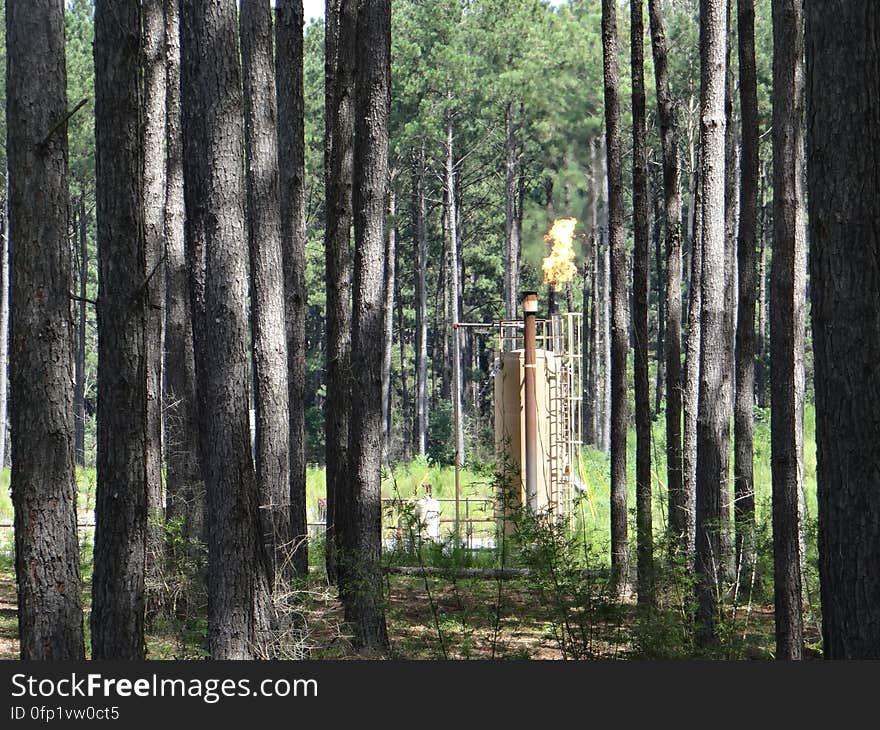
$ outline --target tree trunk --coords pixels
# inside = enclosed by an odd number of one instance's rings
[[[665,351],[665,329],[666,325],[665,308],[665,292],[663,254],[661,243],[662,216],[660,206],[660,196],[654,187],[652,197],[652,236],[654,248],[655,273],[657,292],[657,330],[655,344],[656,375],[654,397],[654,406],[652,410],[652,420],[658,418],[663,403],[666,374]]]
[[[63,4],[52,0],[6,0],[7,72],[8,235],[10,263],[10,356],[12,465],[11,490],[15,516],[15,557],[20,655],[23,660],[84,660],[83,620],[77,532],[72,373],[72,332],[69,295],[71,264],[67,233],[68,177],[65,126],[57,126],[67,111]]]
[[[275,81],[273,62],[272,18],[269,0],[251,0],[242,4],[240,16],[241,50],[244,97],[247,227],[250,269],[251,328],[253,337],[256,424],[255,435],[255,458],[263,544],[271,562],[270,583],[273,589],[282,587],[285,579],[293,573],[292,557],[295,544],[290,522],[290,497],[291,481],[289,455],[288,362],[285,310],[284,268],[282,255]]]
[[[351,265],[349,249],[352,220],[352,172],[354,121],[353,103],[355,66],[356,0],[331,0],[326,12],[325,110],[325,166],[326,214],[325,247],[327,335],[327,396],[325,404],[325,450],[327,497],[327,570],[331,579],[343,580],[336,549],[345,543],[346,517],[349,511],[347,481],[349,477],[348,454],[350,396],[349,367],[351,340]]]
[[[627,256],[623,225],[623,200],[619,95],[619,73],[617,57],[617,39],[616,6],[614,0],[602,0],[602,24],[607,174],[609,197],[609,245],[611,289],[611,412],[610,435],[611,467],[611,578],[614,593],[620,597],[628,592],[629,553],[627,531],[626,438],[627,422],[627,388],[626,377],[628,345]]]
[[[166,44],[166,181],[164,214],[165,264],[164,417],[166,476],[166,518],[172,525],[178,520],[189,560],[197,559],[194,541],[205,541],[205,488],[202,476],[199,452],[199,428],[193,345],[193,327],[184,236],[184,202],[180,83],[180,22],[179,0],[165,0]]]
[[[446,225],[449,243],[451,279],[450,310],[450,326],[448,330],[451,343],[452,372],[451,397],[453,401],[453,426],[455,445],[455,458],[458,465],[464,465],[465,457],[463,436],[461,394],[462,387],[461,368],[461,357],[457,327],[460,316],[459,298],[460,288],[460,256],[458,234],[455,191],[454,140],[452,117],[448,114],[446,126],[446,148],[445,152],[446,164],[445,174],[446,192]]]
[[[0,282],[0,469],[5,468],[8,458],[7,450],[9,395],[9,333],[10,297],[9,243],[9,179],[7,166],[6,175],[6,187],[3,198],[2,225],[0,224]],[[82,377],[75,380],[74,405],[76,411],[76,393]],[[75,427],[76,444],[77,448],[75,454],[79,453],[79,432]],[[80,338],[74,338],[77,345],[77,364],[78,360]],[[85,302],[82,302],[78,311],[84,312]]]
[[[739,200],[738,151],[736,120],[733,99],[734,76],[730,58],[732,39],[728,37],[726,44],[725,114],[726,118],[725,137],[724,214],[725,247],[724,270],[724,364],[722,370],[723,384],[722,391],[724,416],[729,424],[733,415],[736,324],[737,298],[737,237]],[[721,518],[719,538],[721,546],[721,571],[724,584],[729,585],[735,581],[735,552],[731,524],[731,489],[728,458],[727,486],[721,492]],[[727,24],[731,34],[731,4],[737,0],[726,0]]]
[[[156,610],[162,579],[162,558],[164,551],[163,527],[165,518],[165,509],[162,488],[162,313],[164,302],[164,220],[166,173],[165,159],[166,113],[165,26],[163,0],[142,0],[143,142],[143,170],[145,270],[148,280],[145,290],[147,299],[146,326],[144,345],[146,362],[146,435],[145,452],[147,479],[147,509],[146,586],[150,612]]]
[[[683,502],[686,506],[684,530],[681,534],[682,543],[686,548],[688,554],[692,555],[695,548],[696,472],[697,448],[697,423],[699,392],[699,374],[701,321],[702,236],[703,224],[702,187],[697,172],[694,195],[694,223],[691,243],[685,371],[685,383],[683,397],[684,430],[683,437]]]
[[[84,195],[80,195],[77,208],[75,237],[77,241],[79,270],[78,274],[79,292],[79,300],[77,308],[77,333],[75,338],[76,346],[74,371],[75,375],[74,395],[75,449],[76,463],[80,466],[85,466],[85,428],[86,416],[85,399],[86,343],[88,258],[86,212]],[[0,449],[4,449],[5,433],[5,403],[0,409],[0,426],[4,426],[4,432],[0,437]],[[0,321],[0,337],[5,331],[4,325]],[[5,463],[5,459],[0,459],[0,468]],[[4,278],[4,292],[8,278]],[[0,353],[5,352],[0,344]],[[5,396],[5,388],[0,393]]]
[[[516,199],[518,171],[517,158],[517,143],[514,119],[514,101],[509,101],[505,106],[505,127],[504,150],[505,180],[504,188],[505,194],[505,248],[504,263],[505,285],[505,319],[514,319],[518,310],[518,292],[519,254],[520,246]]]
[[[773,78],[773,150],[774,228],[770,299],[771,454],[773,510],[774,598],[777,655],[778,659],[801,659],[803,655],[803,633],[799,533],[799,500],[803,475],[803,406],[806,255],[803,165],[804,144],[803,5],[799,0],[775,0],[772,4],[774,47]]]
[[[411,210],[415,255],[415,316],[416,320],[415,343],[416,388],[415,395],[416,416],[415,420],[416,436],[415,442],[417,454],[424,457],[427,453],[428,413],[427,402],[427,384],[428,368],[427,345],[427,287],[426,283],[427,265],[427,216],[424,183],[424,155],[421,151],[413,164],[412,181],[412,205]]]
[[[725,189],[725,53],[727,24],[725,0],[701,0],[700,25],[701,72],[701,183],[703,190],[701,301],[701,328],[697,438],[696,486],[696,551],[698,640],[704,645],[717,643],[717,607],[723,574],[722,529],[722,492],[729,487],[729,414],[724,405],[726,352],[725,267],[726,248],[724,207]]]
[[[738,19],[740,94],[742,122],[742,151],[740,161],[740,209],[737,247],[738,265],[738,298],[735,364],[734,449],[734,506],[737,573],[746,598],[750,597],[756,563],[756,533],[753,470],[754,391],[755,377],[755,263],[758,191],[758,133],[759,129],[755,51],[754,0],[738,0]]]
[[[765,409],[768,405],[768,360],[767,345],[768,341],[767,332],[767,293],[766,289],[767,251],[767,212],[766,193],[767,163],[760,165],[760,207],[759,211],[760,227],[760,248],[758,257],[757,288],[757,337],[756,348],[757,354],[756,381],[757,401],[759,406]]]
[[[382,386],[382,416],[383,430],[382,437],[384,460],[389,465],[391,461],[391,371],[393,348],[393,336],[396,264],[397,233],[396,220],[396,191],[393,186],[396,171],[392,171],[388,194],[388,212],[389,224],[386,238],[383,305],[383,316],[384,320],[383,333]]]
[[[147,370],[152,367],[149,327],[149,288],[144,222],[141,93],[139,78],[141,14],[138,0],[115,2],[100,1],[95,5],[96,175],[99,287],[97,314],[98,336],[97,489],[91,624],[92,656],[97,659],[135,660],[144,658],[144,601],[145,553],[149,493],[156,487],[148,482],[149,407]]]
[[[268,619],[262,612],[268,590],[269,559],[260,540],[259,498],[251,452],[248,406],[249,375],[247,290],[248,280],[245,245],[242,86],[238,54],[229,54],[227,49],[239,47],[235,1],[182,3],[181,8],[182,95],[187,101],[183,117],[183,142],[185,187],[187,257],[190,263],[195,359],[201,428],[201,458],[207,493],[208,555],[208,650],[213,659],[252,658],[259,654]]]
[[[880,111],[876,95],[876,73],[868,71],[880,65],[880,7],[870,0],[856,0],[844,4],[806,3],[808,166],[812,323],[815,363],[820,568],[824,656],[835,659],[880,659],[880,472],[877,447],[880,429],[876,418],[880,388],[880,329],[875,325],[880,315],[880,185],[876,166],[880,155]]]
[[[653,553],[651,479],[651,421],[648,364],[648,282],[650,226],[649,219],[646,101],[644,83],[644,41],[643,0],[631,0],[631,41],[633,140],[633,223],[634,239],[633,262],[633,280],[634,381],[636,418],[636,477],[638,602],[643,605],[653,604]]]
[[[285,302],[289,427],[289,487],[287,491],[289,502],[290,535],[294,542],[290,565],[297,575],[306,575],[308,571],[305,432],[306,316],[308,299],[305,283],[305,165],[303,67],[303,6],[301,0],[276,0],[275,35],[276,62],[275,69],[278,121],[278,163],[280,186],[280,223]]]
[[[359,5],[357,15],[357,58],[353,192],[355,251],[352,320],[352,401],[349,442],[352,522],[353,532],[345,538],[354,569],[346,572],[346,583],[342,598],[349,604],[356,648],[368,654],[384,654],[390,649],[384,613],[383,586],[380,560],[381,550],[381,394],[383,282],[385,267],[385,223],[388,168],[388,125],[390,110],[390,33],[391,13],[389,0],[363,0]]]
[[[410,416],[413,412],[411,404],[411,398],[408,380],[408,366],[406,356],[406,342],[404,318],[404,306],[402,288],[402,278],[400,274],[401,258],[400,246],[395,246],[395,263],[397,292],[395,298],[395,302],[397,310],[398,332],[398,341],[400,364],[400,412],[404,415],[402,419],[402,460],[407,463],[412,457],[412,449],[413,431]]]
[[[683,485],[682,443],[681,322],[681,208],[679,159],[674,103],[670,89],[667,47],[660,0],[649,0],[649,9],[661,142],[663,150],[664,205],[666,270],[665,333],[667,480],[669,529],[680,550],[687,551],[687,537],[689,533],[690,509],[688,494]]]

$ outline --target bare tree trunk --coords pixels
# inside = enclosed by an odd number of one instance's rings
[[[150,317],[149,286],[144,226],[142,105],[139,78],[141,17],[139,0],[112,2],[98,0],[95,15],[95,82],[97,215],[99,279],[98,308],[98,377],[96,522],[92,592],[91,633],[92,656],[97,659],[144,659],[144,588],[148,495],[155,487],[148,482],[149,411],[146,373],[151,366],[148,330]]]
[[[704,645],[717,643],[717,608],[723,572],[722,531],[722,492],[729,488],[729,413],[724,407],[725,367],[726,363],[725,262],[726,251],[724,205],[725,181],[725,75],[725,55],[727,24],[725,0],[701,0],[700,10],[701,88],[701,183],[703,190],[701,301],[701,331],[697,433],[696,492],[696,551],[698,640]]]
[[[756,381],[757,401],[759,406],[763,408],[768,407],[768,358],[767,345],[768,341],[767,330],[767,260],[767,214],[766,191],[767,165],[763,163],[760,167],[760,200],[759,215],[760,233],[757,280],[757,335],[756,350],[757,354]]]
[[[880,61],[880,6],[870,0],[856,0],[840,4],[806,2],[808,165],[812,318],[815,361],[820,568],[824,657],[835,659],[880,659],[880,579],[880,471],[876,446],[880,437],[877,418],[880,383],[880,330],[874,325],[880,315],[880,185],[876,166],[880,155],[880,116],[876,93],[876,70]]]
[[[72,332],[69,295],[71,264],[67,233],[68,178],[66,133],[57,123],[67,112],[63,4],[53,0],[6,0],[7,68],[8,239],[10,263],[10,362],[12,459],[11,490],[15,516],[15,559],[20,655],[23,660],[84,660],[83,620],[77,532],[72,373]]]
[[[619,96],[619,73],[617,57],[617,29],[615,0],[602,0],[602,15],[603,64],[608,188],[609,192],[609,238],[612,318],[611,325],[611,420],[610,427],[611,477],[611,580],[615,595],[622,596],[628,592],[629,553],[627,529],[626,441],[627,419],[627,388],[626,379],[628,340],[627,256],[623,228],[623,201]]]
[[[141,0],[142,29],[143,115],[143,170],[145,270],[149,279],[145,289],[147,298],[146,327],[144,344],[146,363],[146,436],[145,453],[148,491],[147,504],[146,586],[149,611],[155,611],[162,578],[162,559],[164,551],[163,526],[166,518],[162,483],[162,355],[164,287],[164,217],[166,174],[165,158],[166,114],[165,26],[163,0]]]
[[[352,173],[354,122],[353,101],[355,64],[356,0],[330,0],[325,17],[325,172],[326,208],[325,248],[327,333],[327,396],[324,409],[325,421],[325,452],[327,492],[327,568],[330,578],[342,580],[344,566],[338,563],[337,549],[346,542],[347,516],[349,510],[347,481],[349,477],[348,454],[350,396],[349,367],[351,340],[351,265],[349,249],[352,218]]]
[[[396,215],[396,191],[393,186],[397,171],[392,171],[390,175],[388,198],[388,212],[389,224],[386,239],[385,259],[383,315],[384,319],[383,339],[382,390],[383,453],[386,464],[391,462],[391,368],[393,348],[393,334],[397,238]]]
[[[289,430],[289,507],[290,534],[295,543],[291,559],[293,571],[300,576],[308,573],[306,492],[305,413],[306,347],[306,315],[308,300],[305,283],[305,162],[303,68],[303,5],[301,0],[276,0],[275,31],[275,71],[278,119],[278,151],[280,191],[281,235],[286,323]]]
[[[803,5],[799,0],[774,0],[772,4],[774,47],[773,78],[773,150],[774,228],[770,302],[771,330],[770,336],[771,414],[771,460],[773,492],[774,596],[777,658],[797,660],[803,658],[803,633],[799,531],[799,503],[803,473],[803,401],[806,252],[803,165],[804,142]]]
[[[165,306],[164,423],[166,471],[166,517],[169,522],[182,520],[182,536],[190,559],[196,559],[193,541],[205,541],[205,490],[199,455],[199,428],[193,345],[193,327],[184,236],[184,204],[180,82],[180,55],[179,0],[165,0],[167,153],[164,219],[165,253]]]
[[[650,226],[649,219],[646,101],[644,83],[644,39],[643,0],[631,0],[631,42],[633,138],[633,221],[634,239],[633,262],[633,281],[634,380],[636,415],[636,480],[638,600],[641,605],[653,604],[653,552],[651,478],[651,421],[648,364],[648,282]]]
[[[735,81],[730,57],[732,40],[729,36],[726,43],[726,61],[725,106],[726,124],[725,133],[724,218],[725,222],[724,295],[724,337],[723,396],[722,406],[728,423],[733,415],[736,324],[737,298],[737,238],[739,198],[738,153],[737,131],[733,95]],[[731,524],[731,488],[728,457],[728,472],[727,487],[721,490],[721,519],[719,539],[721,546],[721,569],[724,585],[730,585],[735,579],[735,552]],[[728,28],[732,36],[731,19],[731,4],[737,0],[726,0]]]
[[[415,441],[416,453],[422,456],[427,454],[428,411],[427,404],[428,367],[427,346],[427,287],[426,283],[427,265],[427,216],[424,183],[424,154],[422,150],[413,162],[412,183],[413,196],[411,212],[415,254],[415,314],[416,320],[415,343],[415,398],[416,416],[415,421],[416,437]]]
[[[288,453],[290,446],[288,398],[288,362],[281,230],[275,81],[273,59],[272,12],[268,0],[251,0],[242,4],[240,16],[241,49],[244,97],[247,230],[250,265],[251,328],[253,341],[256,424],[255,435],[255,459],[263,543],[270,562],[269,582],[273,588],[294,572],[291,559],[294,542],[290,521],[290,465]]]
[[[355,645],[364,653],[383,654],[390,649],[383,607],[381,564],[381,416],[382,310],[385,245],[386,194],[388,179],[388,125],[390,110],[390,33],[391,13],[389,0],[363,0],[359,5],[357,15],[357,67],[355,105],[355,133],[353,189],[355,248],[352,330],[352,401],[349,444],[352,490],[351,501],[353,533],[346,535],[346,546],[354,563],[354,571],[345,570],[346,582],[342,597],[350,606]]]
[[[509,320],[515,318],[518,308],[518,284],[520,240],[517,218],[516,192],[518,175],[517,152],[517,143],[514,116],[514,103],[510,100],[505,107],[505,128],[504,149],[505,171],[505,253],[504,262],[505,284],[505,318]]]
[[[242,89],[239,56],[227,50],[239,46],[235,1],[200,0],[181,4],[182,97],[188,101],[183,109],[183,152],[185,184],[187,258],[190,265],[195,360],[201,428],[201,458],[207,493],[208,571],[208,650],[213,659],[252,658],[263,653],[262,643],[269,619],[265,614],[270,559],[260,538],[259,499],[251,451],[248,405],[250,359],[248,351],[249,331],[244,187]]]
[[[85,431],[86,411],[85,404],[86,342],[88,258],[86,213],[84,195],[80,195],[77,208],[75,237],[77,241],[79,270],[78,277],[80,300],[76,309],[77,313],[76,347],[74,368],[75,376],[74,394],[75,452],[76,463],[80,466],[85,466]],[[0,450],[5,449],[6,406],[5,401],[0,407],[0,426],[4,430],[0,437]],[[6,328],[0,320],[0,337],[5,337]],[[4,293],[7,289],[8,274],[4,279]],[[5,464],[5,458],[0,458],[0,468]],[[7,352],[0,343],[0,354]],[[5,397],[5,387],[0,392],[0,396]],[[4,368],[0,367],[0,377]]]
[[[461,367],[461,355],[457,331],[457,324],[460,318],[460,259],[455,192],[454,139],[452,117],[448,115],[446,125],[446,223],[450,249],[451,289],[451,303],[449,335],[451,339],[452,375],[451,396],[453,400],[454,433],[455,443],[455,459],[459,465],[464,465],[465,457],[462,422],[461,392],[462,388]]]
[[[663,403],[666,374],[665,349],[665,329],[666,325],[665,308],[665,292],[663,254],[661,243],[662,216],[660,206],[660,196],[655,187],[652,197],[653,206],[652,217],[652,235],[654,247],[654,256],[657,287],[657,331],[655,343],[656,379],[655,381],[654,406],[652,412],[652,419],[656,419],[659,415]]]
[[[680,172],[674,103],[669,84],[668,54],[660,0],[649,0],[649,10],[659,118],[663,160],[666,273],[665,329],[667,481],[669,531],[683,552],[687,551],[690,516],[688,493],[683,486],[682,438],[681,307],[681,280],[682,276]]]
[[[753,472],[754,388],[755,376],[755,263],[758,191],[758,119],[754,16],[754,0],[738,0],[738,14],[740,100],[742,119],[742,151],[740,165],[741,179],[739,229],[737,246],[738,264],[738,299],[735,366],[734,451],[734,511],[736,534],[736,563],[740,585],[748,598],[755,568],[755,546],[756,532]]]
[[[701,326],[701,299],[703,212],[701,183],[697,173],[695,183],[694,204],[695,208],[693,232],[691,244],[685,372],[685,384],[683,398],[684,431],[683,436],[683,502],[686,506],[685,513],[685,531],[681,535],[688,554],[693,554],[695,547],[696,462],[697,458],[697,423],[699,392],[699,373]]]

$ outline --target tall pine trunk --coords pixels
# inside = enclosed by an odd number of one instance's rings
[[[801,659],[803,655],[803,627],[801,597],[801,551],[799,541],[799,502],[803,476],[803,419],[805,296],[806,257],[803,163],[804,145],[803,6],[800,0],[774,0],[772,4],[774,49],[773,74],[773,152],[774,226],[770,297],[771,459],[773,504],[774,599],[777,659]]]
[[[382,421],[383,425],[382,440],[383,457],[386,463],[391,462],[391,432],[392,396],[391,387],[393,343],[395,287],[397,258],[396,254],[397,244],[396,209],[397,198],[394,183],[397,172],[393,170],[390,176],[388,196],[388,214],[389,224],[386,238],[383,301],[383,348],[382,371]]]
[[[520,249],[519,230],[517,223],[517,182],[518,172],[516,131],[514,117],[514,102],[509,100],[505,107],[504,165],[505,169],[505,247],[504,264],[505,286],[505,318],[509,320],[514,319],[518,310],[519,266],[519,253]]]
[[[275,68],[278,122],[278,160],[280,187],[280,207],[286,329],[288,402],[289,420],[289,505],[290,535],[294,541],[291,565],[296,574],[305,575],[308,571],[308,547],[307,543],[305,425],[306,329],[307,294],[305,284],[305,166],[303,64],[303,0],[276,0],[275,31]]]
[[[181,3],[182,97],[187,100],[183,115],[183,150],[185,185],[187,257],[189,261],[197,389],[199,401],[202,468],[207,492],[208,577],[208,650],[213,659],[248,659],[260,654],[268,617],[263,614],[268,587],[269,559],[260,540],[259,498],[251,451],[248,405],[249,349],[248,283],[245,222],[242,92],[239,56],[227,50],[239,47],[235,0]]]
[[[97,659],[144,659],[144,586],[148,496],[155,487],[148,482],[149,407],[147,393],[150,358],[148,275],[144,225],[140,69],[141,14],[139,0],[101,1],[95,5],[95,86],[97,216],[99,283],[97,314],[98,334],[98,376],[96,521],[92,591],[91,634],[92,656]]]
[[[422,456],[427,455],[428,410],[427,397],[428,364],[427,349],[427,286],[426,282],[427,268],[427,211],[424,184],[424,153],[420,151],[413,162],[412,179],[412,196],[411,211],[414,249],[415,277],[415,439],[416,453]]]
[[[12,467],[11,488],[15,519],[15,559],[20,655],[23,660],[80,660],[84,658],[83,620],[77,532],[72,373],[72,328],[69,295],[71,264],[67,233],[68,178],[66,126],[56,126],[67,112],[63,4],[54,0],[6,0],[7,64],[6,110],[9,198],[8,240],[10,260],[10,355]]]
[[[727,25],[725,0],[700,0],[701,97],[701,174],[703,219],[702,225],[701,322],[698,411],[696,434],[696,553],[698,638],[703,645],[717,642],[717,608],[723,574],[722,529],[722,492],[729,487],[729,414],[724,405],[726,353],[725,266],[726,249],[724,208],[725,188],[725,53]]]
[[[205,540],[205,488],[202,476],[199,449],[199,428],[193,345],[193,326],[184,235],[183,151],[180,87],[180,24],[179,0],[165,0],[166,78],[166,182],[164,216],[165,256],[165,318],[163,399],[166,475],[166,518],[170,524],[179,524],[187,555],[192,561],[199,555],[193,543]]]
[[[327,498],[327,569],[332,581],[344,569],[337,549],[346,542],[347,518],[350,510],[348,496],[349,463],[348,455],[350,395],[349,368],[351,341],[351,286],[350,233],[352,222],[352,176],[354,121],[353,101],[355,64],[356,0],[330,0],[325,19],[325,179],[326,202],[325,255],[327,324],[326,371],[327,396],[324,407]]]
[[[674,102],[670,90],[668,53],[660,0],[649,0],[649,12],[663,160],[666,273],[665,330],[667,481],[669,531],[680,550],[686,551],[690,517],[689,499],[683,483],[682,434],[681,309],[681,280],[682,276],[680,175]]]
[[[151,612],[156,609],[162,580],[163,532],[165,509],[162,487],[162,356],[164,289],[164,216],[166,176],[165,155],[166,117],[165,25],[163,0],[142,0],[143,145],[142,160],[143,171],[145,271],[149,281],[145,288],[147,303],[144,353],[146,361],[146,437],[145,452],[148,492],[146,567],[147,598]]]
[[[880,180],[877,175],[880,152],[880,107],[877,103],[876,69],[880,66],[880,6],[872,0],[852,0],[846,3],[825,3],[812,0],[806,3],[806,48],[808,176],[812,315],[815,368],[819,529],[819,561],[823,622],[823,648],[826,658],[880,659],[880,484],[878,404],[880,389],[880,329],[876,325],[880,316]]]
[[[619,73],[617,55],[617,36],[616,5],[614,0],[602,0],[602,25],[607,173],[609,196],[608,218],[609,226],[609,239],[611,318],[610,438],[611,464],[611,578],[613,591],[620,597],[628,591],[629,554],[627,524],[626,442],[627,418],[627,389],[626,376],[629,341],[628,331],[627,256],[623,226],[623,199],[619,94]]]
[[[77,277],[79,286],[79,300],[77,310],[76,348],[74,365],[75,379],[74,391],[75,445],[75,453],[76,463],[80,466],[85,466],[85,436],[86,410],[85,395],[87,299],[88,257],[86,212],[84,195],[81,195],[77,204],[76,225],[74,233],[78,252],[77,256],[79,268]],[[5,447],[5,403],[0,408],[0,424],[4,429],[0,437],[0,451]],[[5,323],[0,320],[0,336],[5,336]],[[3,278],[3,287],[8,283],[8,277]],[[0,466],[4,465],[5,459],[0,459]],[[0,353],[5,352],[0,344]],[[0,395],[5,396],[0,390]]]
[[[638,600],[640,604],[649,605],[653,602],[653,554],[651,476],[651,421],[648,364],[648,283],[650,227],[649,217],[646,102],[644,83],[644,37],[643,0],[631,0],[631,42],[633,138],[633,221],[634,239],[633,262],[633,287],[634,375],[636,434],[636,483]]]
[[[353,626],[355,645],[364,653],[383,654],[390,648],[384,613],[383,586],[381,567],[381,394],[383,282],[384,277],[386,196],[388,180],[388,126],[390,111],[390,34],[391,12],[389,0],[364,0],[359,5],[357,15],[357,65],[355,104],[355,148],[353,172],[353,197],[355,249],[352,318],[352,402],[349,438],[352,524],[354,532],[346,537],[346,544],[353,563],[352,570],[346,569],[346,582],[343,597],[348,604]]]
[[[245,180],[247,207],[247,232],[250,266],[251,329],[253,341],[256,424],[255,435],[255,460],[263,543],[271,562],[270,582],[273,588],[293,572],[291,559],[294,543],[290,520],[290,486],[287,333],[286,335],[284,271],[282,254],[275,81],[273,61],[272,18],[269,0],[250,0],[242,4],[240,17],[245,129]]]
[[[746,596],[750,595],[755,567],[755,505],[753,471],[754,392],[755,378],[755,298],[757,210],[758,198],[758,119],[754,16],[754,0],[738,0],[738,18],[740,94],[742,126],[742,148],[740,162],[740,209],[737,247],[738,265],[738,297],[735,366],[734,441],[734,508],[736,543],[736,562],[740,585],[744,588]]]

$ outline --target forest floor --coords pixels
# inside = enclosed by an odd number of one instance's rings
[[[390,575],[386,581],[388,630],[392,645],[392,658],[420,660],[453,659],[515,659],[548,660],[567,659],[689,658],[696,655],[674,611],[655,612],[648,620],[633,602],[611,604],[598,602],[585,611],[564,605],[526,581],[456,580]],[[345,627],[341,604],[324,581],[314,579],[302,596],[308,636],[299,647],[312,659],[357,659]],[[738,608],[725,623],[720,646],[706,656],[725,659],[772,659],[774,647],[774,619],[772,605],[757,604]],[[199,659],[205,656],[203,645],[206,625],[203,617],[191,621],[154,620],[148,628],[147,650],[149,659]],[[14,573],[4,565],[0,573],[0,659],[17,659],[18,649]],[[808,619],[805,631],[808,658],[818,657],[819,632]]]

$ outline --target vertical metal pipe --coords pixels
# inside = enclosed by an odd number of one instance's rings
[[[536,316],[538,303],[536,292],[525,292],[522,301],[524,320],[524,390],[525,446],[525,470],[526,506],[533,511],[537,509],[537,413],[536,390]]]

